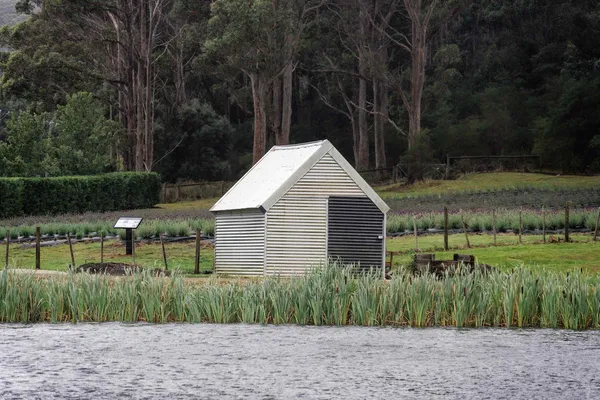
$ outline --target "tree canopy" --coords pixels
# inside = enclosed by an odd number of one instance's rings
[[[600,11],[596,0],[511,1],[481,0],[149,0],[0,0],[0,10],[7,10],[0,33],[0,176],[47,176],[97,173],[121,169],[158,171],[165,180],[235,180],[272,145],[329,138],[358,169],[383,168],[402,162],[411,165],[445,159],[445,155],[541,155],[546,168],[565,172],[600,173]],[[409,170],[412,179],[419,179],[418,167]]]

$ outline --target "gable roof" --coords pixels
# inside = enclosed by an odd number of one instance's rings
[[[328,152],[340,166],[383,213],[389,212],[389,207],[334,147],[328,140],[320,141],[294,145],[274,146],[224,195],[217,202],[210,210],[211,212],[248,209],[260,209],[267,211]]]

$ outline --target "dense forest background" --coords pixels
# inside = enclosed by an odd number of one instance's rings
[[[600,173],[600,2],[591,0],[52,0],[0,0],[0,159],[0,176],[48,176],[97,173],[122,169],[159,171],[165,181],[235,180],[272,145],[328,138],[359,169],[441,161],[448,155],[541,155],[545,168],[563,172]]]

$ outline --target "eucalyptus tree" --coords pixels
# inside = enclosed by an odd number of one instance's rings
[[[102,92],[102,87],[118,119],[124,126],[127,137],[121,150],[128,169],[151,170],[154,162],[154,112],[157,81],[154,66],[170,39],[165,28],[165,20],[173,0],[60,0],[51,2],[39,0],[19,0],[17,10],[30,14],[30,19],[4,33],[15,51],[10,57],[2,84],[17,93],[16,81],[31,86],[38,90],[46,84],[53,93],[58,93],[64,100],[71,93],[83,90]],[[85,88],[78,84],[78,77],[89,86]],[[47,103],[60,103],[59,97],[55,97]],[[30,72],[39,71],[39,75]]]
[[[272,116],[276,144],[289,144],[292,107],[292,79],[298,47],[305,28],[323,3],[319,0],[217,0],[212,3],[209,25],[209,38],[206,42],[206,48],[210,55],[226,67],[243,72],[251,83],[254,117],[254,130],[253,163],[257,162],[265,153],[270,110],[269,93],[273,93]]]

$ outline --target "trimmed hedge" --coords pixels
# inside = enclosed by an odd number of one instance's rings
[[[158,203],[160,198],[161,184],[159,174],[152,173],[123,172],[92,176],[79,176],[48,178],[0,178],[0,217],[5,218],[26,215],[52,215],[69,213],[98,212],[145,208],[151,207]]]

